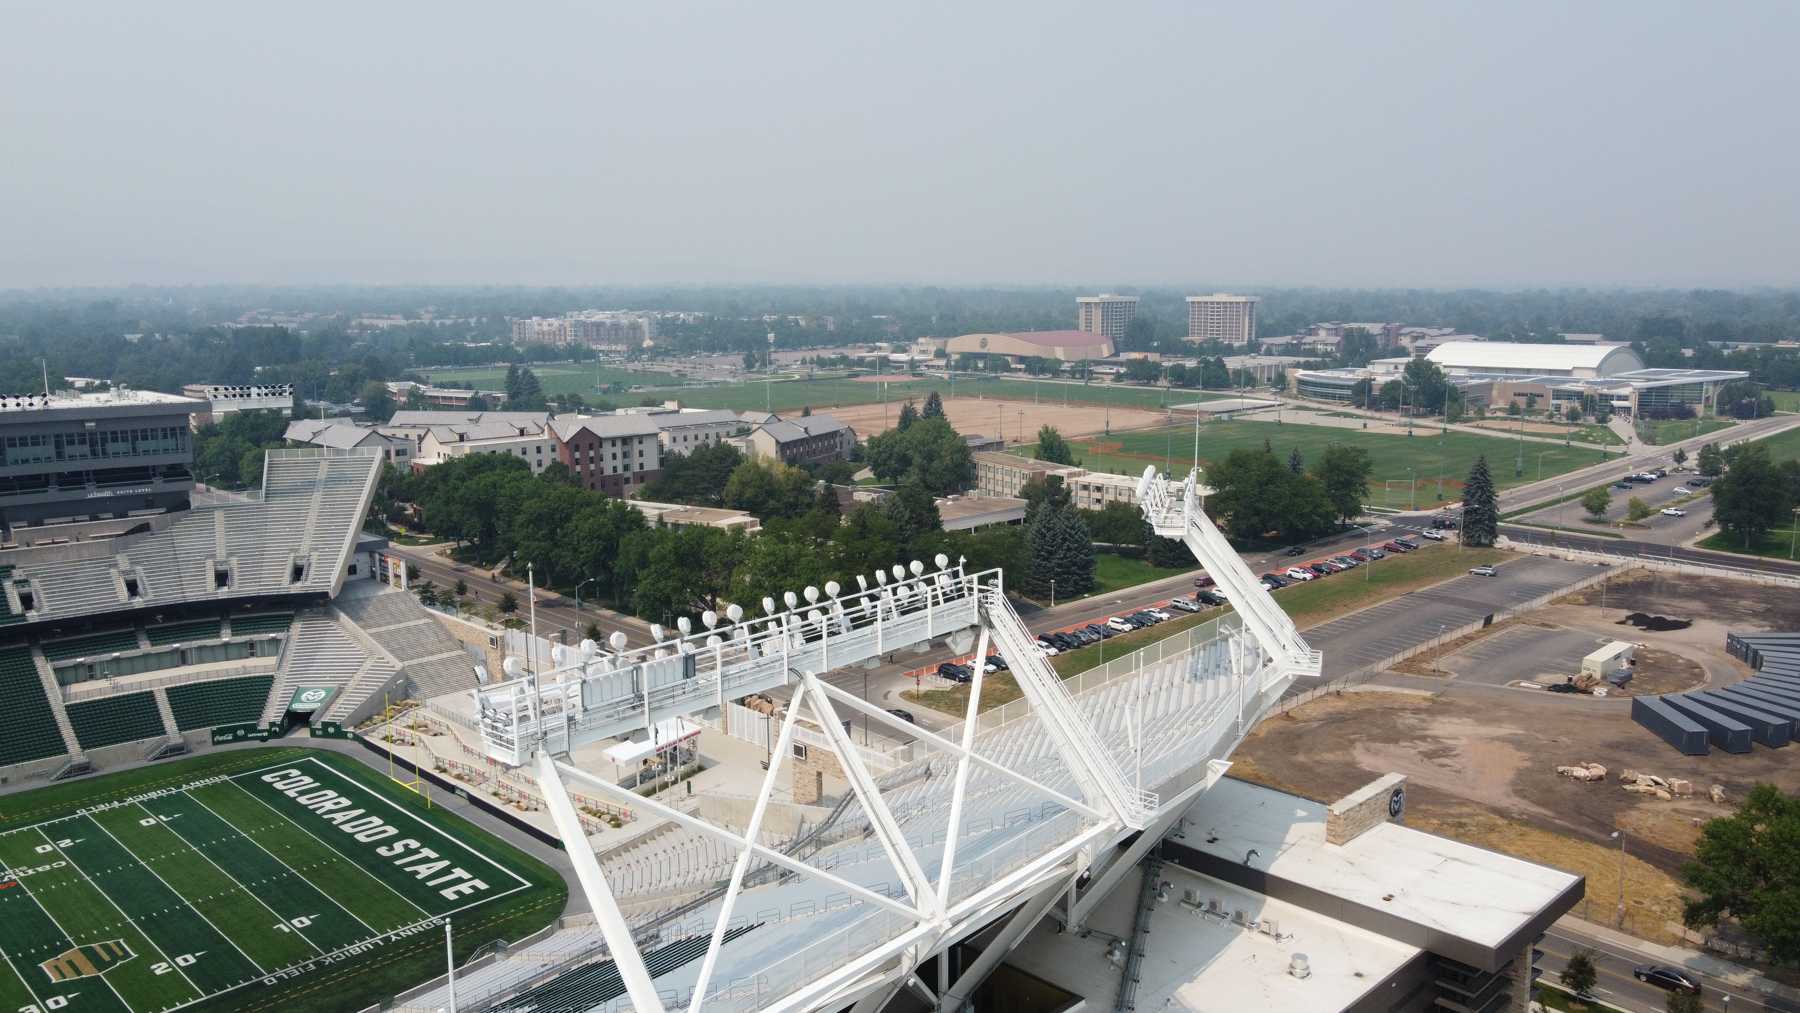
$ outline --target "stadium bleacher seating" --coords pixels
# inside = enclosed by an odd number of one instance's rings
[[[267,703],[274,679],[271,674],[174,686],[165,690],[179,731],[187,731],[224,725],[257,722]]]
[[[0,649],[0,699],[4,700],[7,713],[6,732],[0,736],[0,767],[63,754],[66,750],[54,713],[28,647],[15,646]]]
[[[109,631],[73,638],[43,642],[41,646],[46,658],[53,662],[63,661],[79,657],[103,655],[117,652],[138,650],[140,646],[135,629],[128,629]]]
[[[222,637],[222,624],[220,619],[209,619],[160,624],[146,624],[146,635],[151,644],[157,646],[203,640],[214,640]]]
[[[152,692],[145,691],[67,704],[66,709],[81,747],[86,750],[165,735],[165,729]]]
[[[4,592],[0,592],[0,625],[22,622],[25,617],[12,609],[9,601]],[[0,566],[0,586],[9,580],[14,568],[10,565]]]
[[[233,616],[231,620],[232,636],[242,636],[256,634],[286,632],[293,621],[293,613],[283,612],[281,613],[264,613]]]

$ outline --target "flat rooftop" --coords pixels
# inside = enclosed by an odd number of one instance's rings
[[[99,392],[60,392],[49,395],[27,395],[0,397],[0,412],[8,413],[56,410],[71,410],[139,406],[162,406],[197,411],[207,407],[205,402],[191,398],[154,391],[125,388]]]
[[[1022,521],[1025,515],[1026,501],[1018,498],[963,495],[938,500],[937,505],[944,529],[948,532],[992,524]]]
[[[1561,911],[1581,895],[1582,877],[1389,822],[1380,824],[1343,845],[1329,845],[1325,838],[1327,805],[1227,777],[1195,801],[1186,815],[1189,831],[1183,844],[1201,853],[1312,890],[1420,928],[1435,937],[1463,940],[1491,951],[1511,946],[1523,928],[1549,910]]]
[[[1159,877],[1170,884],[1169,899],[1154,907],[1137,995],[1137,1008],[1148,1010],[1256,1010],[1262,1013],[1313,1013],[1350,1007],[1420,955],[1421,949],[1166,862]],[[1097,931],[1085,938],[1057,932],[1054,918],[1043,921],[1013,952],[1008,963],[1090,999],[1097,1008],[1111,1008],[1122,971],[1105,957],[1111,935],[1129,937],[1143,875],[1135,871],[1114,888],[1090,915],[1088,926]],[[1302,980],[1286,972],[1295,955],[1304,955],[1311,974]],[[1220,914],[1209,913],[1210,902],[1217,900]],[[1185,902],[1191,890],[1198,903]]]

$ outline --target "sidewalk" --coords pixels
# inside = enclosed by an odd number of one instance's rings
[[[1617,930],[1570,915],[1565,915],[1556,922],[1557,927],[1645,956],[1646,961],[1683,967],[1698,972],[1708,979],[1729,984],[1737,988],[1767,996],[1772,996],[1800,1003],[1800,989],[1777,982],[1750,968],[1701,951],[1649,942]]]

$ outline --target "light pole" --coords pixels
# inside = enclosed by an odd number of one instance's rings
[[[1619,885],[1615,927],[1622,928],[1625,911],[1625,838],[1622,830],[1615,830],[1610,836],[1619,841],[1619,860],[1618,869]]]
[[[588,584],[597,581],[596,577],[591,577],[578,584],[575,590],[576,608],[579,613],[582,609],[581,589]]]
[[[1542,465],[1544,456],[1551,451],[1548,450],[1540,452],[1538,462],[1537,481],[1541,482],[1543,477],[1542,474]]]
[[[1410,490],[1409,512],[1416,512],[1416,475],[1414,466],[1408,466]]]
[[[1050,582],[1051,592],[1051,597],[1050,606],[1053,610],[1055,607],[1055,590],[1056,582],[1054,578],[1051,578]]]

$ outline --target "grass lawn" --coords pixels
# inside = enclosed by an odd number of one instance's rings
[[[1595,447],[1526,442],[1455,431],[1444,433],[1422,428],[1413,437],[1360,430],[1267,421],[1223,420],[1203,423],[1200,432],[1201,465],[1222,461],[1234,449],[1260,449],[1266,441],[1282,460],[1296,448],[1309,463],[1334,443],[1366,449],[1373,461],[1369,505],[1382,509],[1428,509],[1438,503],[1460,500],[1462,485],[1477,456],[1485,454],[1498,487],[1502,490],[1605,461],[1613,457]],[[1140,474],[1146,464],[1169,465],[1179,474],[1192,464],[1194,440],[1192,424],[1075,441],[1078,455],[1088,468],[1130,475]],[[1513,474],[1522,449],[1524,474]]]
[[[1102,552],[1096,555],[1096,575],[1100,588],[1094,593],[1106,593],[1177,575],[1196,568],[1198,564],[1179,567],[1158,567],[1143,559]]]
[[[674,373],[625,369],[613,366],[566,364],[534,364],[529,367],[537,375],[546,395],[577,393],[586,397],[598,394],[599,385],[616,383],[627,386],[666,387],[677,386],[687,381]],[[506,368],[487,367],[417,371],[425,381],[435,384],[451,383],[470,385],[478,389],[503,390]]]
[[[1777,463],[1793,459],[1800,459],[1800,427],[1769,437],[1755,441],[1768,449],[1772,462]]]
[[[1637,427],[1640,438],[1653,445],[1663,445],[1727,429],[1736,424],[1733,420],[1709,417],[1695,420],[1683,420],[1677,419],[1640,422]]]
[[[878,384],[855,379],[778,380],[767,382],[751,380],[720,386],[684,388],[667,392],[688,407],[783,411],[809,406],[817,410],[830,407],[878,403],[885,398],[896,403],[910,398],[921,402],[934,390],[948,397],[951,388],[947,379],[932,377]],[[1232,396],[1224,393],[1105,384],[958,376],[956,389],[990,398],[1111,405],[1159,410],[1166,403],[1183,403]]]
[[[1800,412],[1800,391],[1788,391],[1770,390],[1765,392],[1774,402],[1777,410],[1782,411]]]
[[[1784,559],[1797,558],[1793,553],[1796,540],[1796,535],[1793,524],[1767,532],[1760,541],[1746,546],[1740,538],[1734,538],[1722,532],[1717,532],[1698,542],[1697,547],[1731,553]]]
[[[129,1009],[162,1009],[191,1004],[209,1011],[362,1009],[440,972],[445,955],[437,917],[452,918],[460,960],[496,940],[517,940],[554,920],[566,900],[566,886],[553,870],[441,808],[433,808],[355,759],[315,749],[280,747],[225,751],[13,795],[0,802],[0,865],[17,870],[38,861],[25,888],[0,892],[0,943],[15,960],[0,968],[0,993],[16,1008],[60,1008],[56,978],[46,981],[38,963],[101,961],[107,982]],[[431,883],[376,847],[386,837],[436,849]],[[329,816],[334,806],[356,822]]]
[[[1349,572],[1279,590],[1273,597],[1303,630],[1339,616],[1460,575],[1472,566],[1499,563],[1511,554],[1495,549],[1465,549],[1435,544],[1404,555],[1394,555]],[[1211,609],[1200,613],[1181,615],[1169,621],[1056,656],[1050,660],[1060,676],[1067,678],[1218,617],[1230,609]],[[966,684],[942,688],[902,692],[907,700],[958,716],[966,710],[969,688]],[[981,709],[985,711],[1022,696],[1010,673],[1000,672],[986,677]]]

